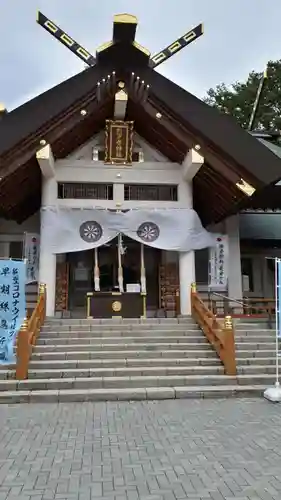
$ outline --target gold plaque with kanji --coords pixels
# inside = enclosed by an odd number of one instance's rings
[[[133,121],[119,121],[106,120],[105,141],[105,163],[116,164],[132,164],[133,144]]]

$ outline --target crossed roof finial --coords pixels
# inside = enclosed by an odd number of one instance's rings
[[[137,49],[145,53],[148,57],[148,63],[151,68],[155,68],[201,36],[203,33],[203,23],[200,24],[174,41],[162,50],[151,57],[150,52],[135,41],[136,30],[138,22],[136,17],[130,14],[119,14],[114,16],[112,41],[104,43],[97,51],[97,56],[95,57],[86,49],[64,31],[56,24],[39,11],[37,17],[37,23],[51,34],[84,62],[90,66],[94,66],[97,62],[98,54],[103,51],[118,43],[125,44],[131,44]]]

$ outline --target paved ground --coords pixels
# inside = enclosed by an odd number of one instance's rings
[[[173,401],[162,402],[121,403],[0,406],[0,500],[102,500],[175,500],[188,499],[221,500],[225,499],[254,500],[281,500],[281,405],[273,405],[261,400]]]

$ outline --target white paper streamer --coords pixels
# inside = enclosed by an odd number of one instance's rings
[[[141,274],[140,278],[141,286],[141,291],[142,293],[146,293],[146,275],[144,259],[144,246],[145,245],[141,244]]]
[[[118,236],[118,278],[118,282],[119,290],[122,294],[124,291],[124,283],[123,276],[122,259],[121,252],[122,240],[122,236],[120,233]]]
[[[95,291],[100,291],[100,277],[98,261],[98,248],[95,248],[94,251],[95,258],[94,273],[94,283]]]

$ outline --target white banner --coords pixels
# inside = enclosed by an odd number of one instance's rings
[[[24,250],[24,257],[26,260],[26,283],[30,283],[38,281],[39,277],[39,263],[40,241],[40,235],[33,233],[25,233]]]
[[[215,236],[204,229],[196,212],[192,209],[127,210],[122,212],[113,210],[91,209],[68,209],[51,207],[42,209],[41,218],[41,242],[45,250],[55,254],[72,252],[85,250],[98,247],[108,242],[121,233],[139,242],[159,249],[177,251],[188,251],[211,247],[216,243]]]
[[[212,290],[227,290],[228,282],[228,235],[216,236],[215,246],[209,249],[209,288]]]

